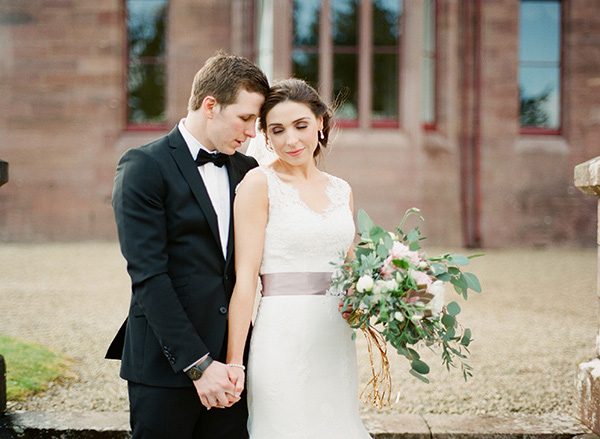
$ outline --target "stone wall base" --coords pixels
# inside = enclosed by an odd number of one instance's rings
[[[579,398],[577,415],[580,420],[593,431],[597,434],[600,434],[600,357],[590,361],[579,364],[576,377],[576,384]]]
[[[4,359],[2,355],[0,355],[0,417],[6,410],[7,397],[6,394],[6,367]]]

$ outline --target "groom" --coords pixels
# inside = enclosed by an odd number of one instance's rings
[[[187,115],[168,135],[141,147],[128,150],[118,163],[113,192],[113,204],[120,245],[132,283],[132,295],[128,318],[110,346],[107,358],[122,359],[120,376],[128,381],[131,425],[134,439],[246,438],[247,407],[245,401],[237,403],[245,394],[236,396],[225,364],[228,305],[235,281],[233,254],[232,204],[236,187],[247,171],[256,166],[256,161],[235,151],[247,138],[256,136],[255,121],[269,88],[267,78],[257,66],[242,57],[219,54],[208,60],[195,76]]]

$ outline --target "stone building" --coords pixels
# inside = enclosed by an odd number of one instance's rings
[[[3,241],[111,239],[116,235],[110,200],[115,166],[122,153],[168,132],[185,114],[192,77],[205,60],[219,49],[253,58],[273,80],[296,74],[314,83],[328,100],[337,105],[337,132],[334,145],[324,164],[327,171],[345,178],[353,185],[356,208],[363,208],[381,225],[393,227],[408,207],[419,206],[427,220],[422,228],[432,244],[498,247],[506,246],[591,245],[595,242],[595,204],[573,188],[573,166],[600,154],[600,2],[596,0],[5,0],[0,0],[0,158],[10,163],[10,182],[0,189],[0,237]]]

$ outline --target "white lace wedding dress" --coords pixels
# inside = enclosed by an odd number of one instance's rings
[[[355,231],[349,204],[350,188],[346,182],[330,175],[327,190],[331,205],[322,213],[313,212],[301,199],[299,193],[291,184],[283,182],[271,167],[261,167],[268,180],[269,212],[261,271],[263,290],[252,335],[248,368],[249,431],[251,439],[365,439],[370,438],[359,416],[356,353],[351,329],[338,310],[340,298],[328,291],[333,267],[331,263],[339,261],[351,246]]]

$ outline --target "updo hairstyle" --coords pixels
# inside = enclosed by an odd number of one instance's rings
[[[323,121],[322,138],[319,136],[317,147],[313,155],[315,158],[321,154],[321,149],[327,147],[331,127],[332,111],[326,103],[321,98],[315,89],[303,80],[295,78],[290,78],[279,82],[272,86],[260,111],[260,128],[266,137],[267,129],[267,125],[266,118],[268,114],[277,104],[285,102],[293,102],[305,104],[309,107],[317,119],[322,117]]]

